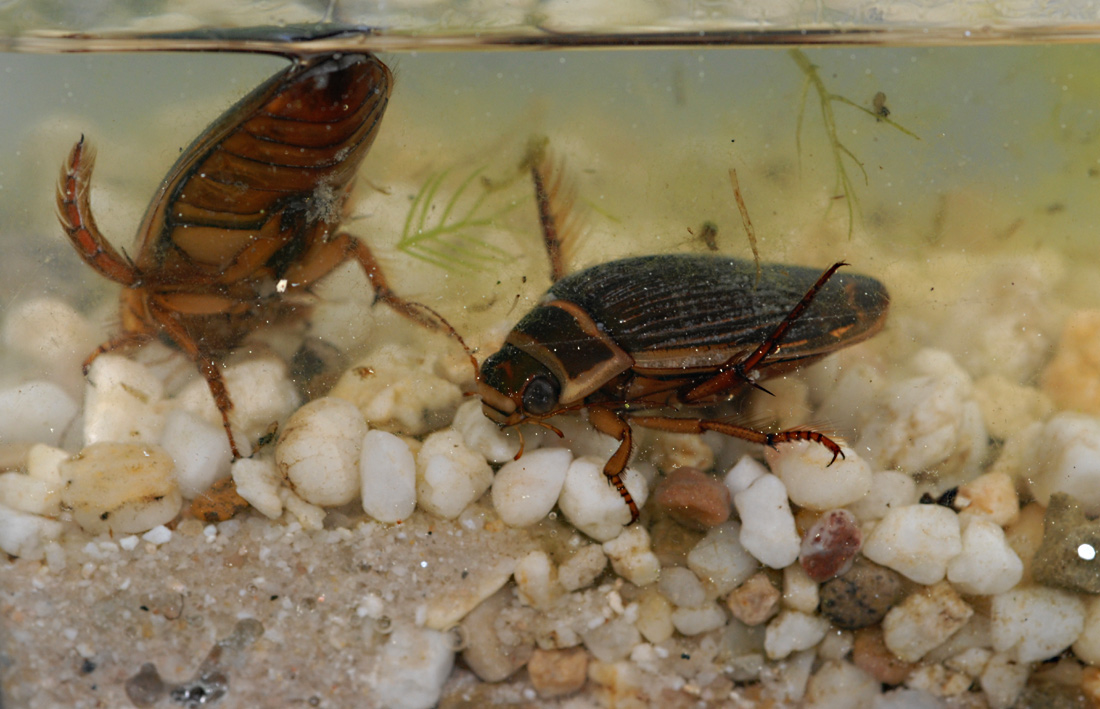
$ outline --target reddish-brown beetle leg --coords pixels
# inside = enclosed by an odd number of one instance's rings
[[[588,411],[590,423],[598,430],[619,440],[620,446],[605,465],[603,471],[609,482],[619,493],[630,509],[632,524],[638,520],[640,513],[637,505],[622,479],[622,473],[628,462],[632,447],[632,434],[629,424],[612,410],[593,405]]]
[[[801,430],[794,430],[767,434],[766,445],[774,449],[778,443],[789,442],[804,440],[819,443],[829,450],[833,455],[827,467],[832,465],[838,457],[845,459],[843,451],[839,445],[823,434],[815,431]]]
[[[62,168],[56,195],[58,215],[63,228],[78,254],[96,271],[106,278],[126,286],[135,286],[140,279],[140,275],[128,258],[117,252],[99,231],[90,209],[90,177],[93,169],[95,153],[82,137],[71,150],[67,163]]]
[[[202,350],[181,325],[175,312],[167,309],[154,302],[150,306],[150,314],[157,322],[165,334],[186,354],[195,362],[208,385],[223,422],[223,426],[228,438],[233,460],[243,458],[236,444],[229,417],[233,404],[223,379],[220,367],[211,356]]]

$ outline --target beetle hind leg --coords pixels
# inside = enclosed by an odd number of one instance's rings
[[[833,454],[829,466],[839,457],[845,457],[840,445],[824,434],[813,430],[799,429],[768,433],[722,421],[713,420],[651,416],[630,417],[631,422],[647,428],[674,433],[701,434],[707,431],[714,431],[733,437],[774,448],[781,442],[810,441],[822,445]]]
[[[838,261],[824,272],[786,316],[749,356],[739,360],[729,360],[719,368],[718,373],[695,386],[683,395],[682,402],[689,404],[705,400],[721,393],[732,391],[738,386],[745,383],[768,392],[748,376],[778,350],[787,331],[812,303],[815,297],[837,270],[848,264]]]
[[[101,275],[124,286],[133,287],[141,281],[139,271],[125,254],[117,251],[101,234],[91,212],[90,199],[90,178],[94,166],[95,154],[90,145],[86,145],[83,136],[72,149],[66,163],[61,170],[56,197],[59,221],[73,246],[82,259]]]

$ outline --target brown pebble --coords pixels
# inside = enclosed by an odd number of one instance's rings
[[[527,665],[527,669],[533,686],[542,698],[558,697],[577,691],[583,687],[587,676],[588,654],[581,646],[566,649],[552,650],[535,649]]]
[[[808,530],[802,541],[799,559],[801,565],[811,579],[820,583],[843,573],[850,569],[854,558],[862,546],[862,535],[854,514],[844,509],[835,509],[827,512]]]
[[[1094,706],[1100,706],[1100,668],[1091,666],[1083,668],[1081,685],[1082,691]]]
[[[230,519],[238,513],[249,507],[249,503],[237,493],[234,481],[230,476],[217,481],[207,490],[196,497],[192,502],[190,509],[193,516],[208,523],[222,522]]]
[[[848,572],[821,585],[819,592],[821,614],[842,629],[855,630],[879,623],[889,610],[901,600],[903,589],[901,577],[895,572],[863,558],[859,558]]]
[[[1075,499],[1064,493],[1055,493],[1051,498],[1044,517],[1042,542],[1032,561],[1031,571],[1032,577],[1038,583],[1071,591],[1095,594],[1100,593],[1100,562],[1093,558],[1083,558],[1077,550],[1083,546],[1100,549],[1100,520],[1089,520]]]
[[[778,612],[781,594],[764,573],[757,573],[728,595],[726,602],[732,615],[747,626],[757,626],[767,621]]]
[[[729,491],[721,481],[694,468],[682,467],[672,471],[659,483],[655,493],[655,499],[657,506],[682,525],[695,529],[709,529],[726,522],[731,514],[731,497]]]
[[[852,653],[852,660],[855,665],[874,677],[879,682],[889,685],[898,685],[905,681],[917,665],[902,660],[889,651],[885,644],[881,627],[876,626],[861,629],[855,632]]]

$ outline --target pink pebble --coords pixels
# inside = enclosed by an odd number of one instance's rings
[[[854,515],[844,509],[835,509],[825,513],[807,532],[802,541],[800,556],[800,562],[809,577],[818,583],[842,574],[851,568],[855,556],[862,546],[861,533]]]

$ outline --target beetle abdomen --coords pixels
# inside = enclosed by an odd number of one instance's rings
[[[546,299],[561,299],[577,304],[621,347],[635,358],[639,367],[700,367],[724,362],[739,351],[751,352],[775,329],[820,275],[819,269],[778,264],[763,264],[759,284],[752,261],[706,254],[673,254],[629,258],[598,265],[563,278],[552,287]],[[852,344],[876,333],[884,321],[890,298],[884,286],[874,278],[857,274],[841,273],[828,280],[805,313],[792,322],[779,351],[768,358],[768,364],[820,355],[835,350],[837,341]]]
[[[391,73],[380,61],[369,55],[344,54],[307,58],[268,80],[228,111],[182,154],[142,223],[141,270],[171,272],[175,269],[222,274],[232,266],[259,268],[281,259],[276,254],[283,245],[339,221],[345,192],[375,136],[391,90]],[[239,257],[251,249],[259,255],[250,261]],[[245,273],[232,271],[227,280],[239,280]]]

